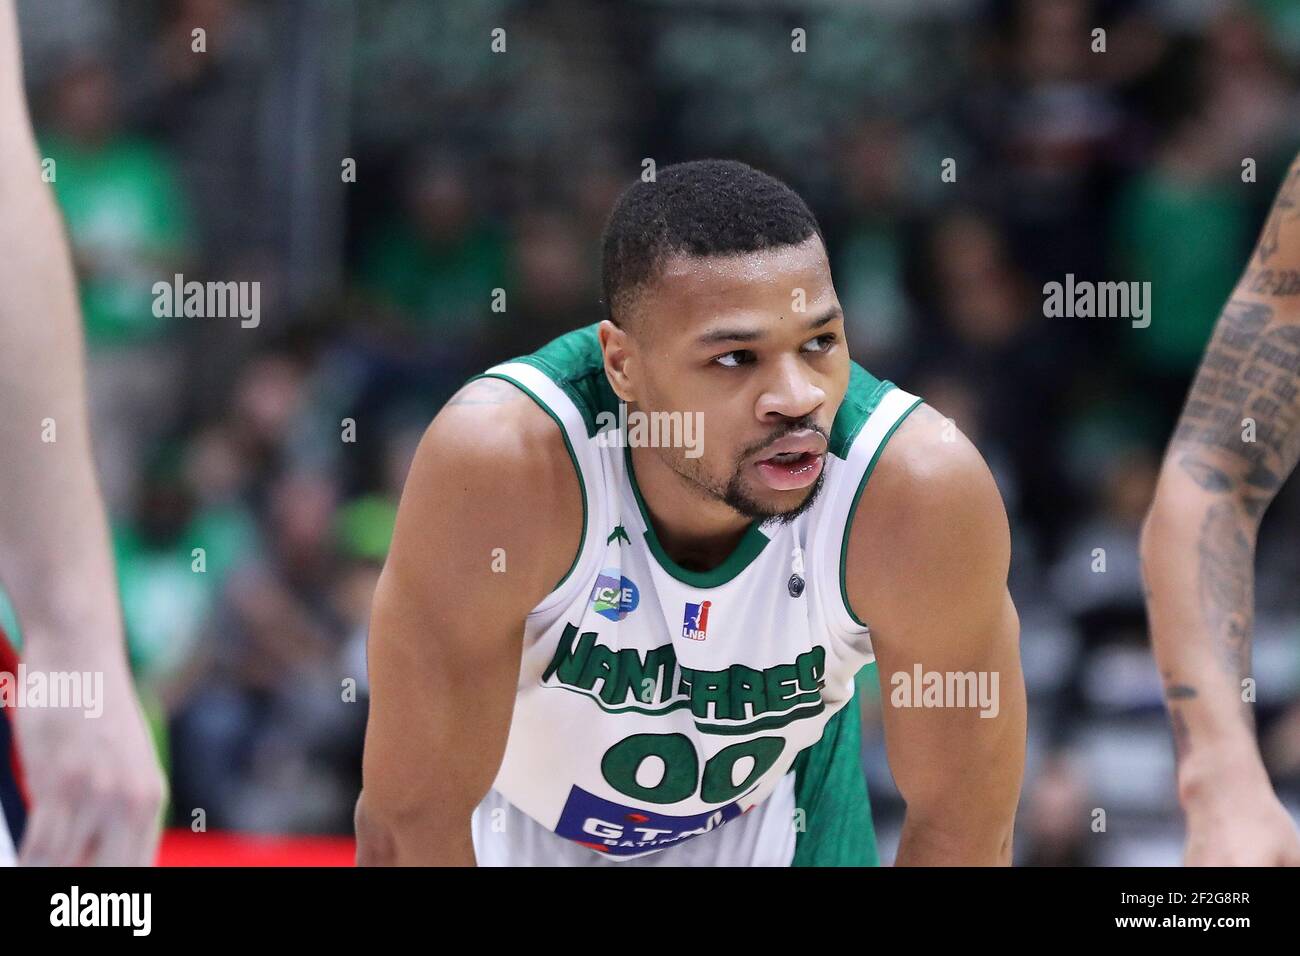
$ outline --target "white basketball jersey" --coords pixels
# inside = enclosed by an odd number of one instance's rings
[[[707,572],[682,569],[660,546],[637,485],[623,429],[600,427],[618,418],[618,402],[606,379],[594,325],[563,336],[536,353],[492,368],[484,375],[511,382],[537,402],[559,424],[579,476],[585,513],[581,549],[564,579],[527,617],[516,701],[504,759],[491,792],[474,814],[473,831],[479,862],[509,865],[614,861],[740,865],[874,861],[874,845],[860,762],[854,676],[873,659],[869,628],[848,609],[844,585],[847,529],[872,468],[889,437],[920,400],[853,364],[848,392],[834,422],[821,492],[812,507],[788,524],[754,522],[723,564]]]

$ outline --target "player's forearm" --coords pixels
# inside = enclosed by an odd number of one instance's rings
[[[994,696],[985,702],[997,710],[950,707],[931,712],[929,729],[906,740],[896,735],[890,763],[908,806],[895,865],[1011,865],[1014,823],[1024,772],[1026,744],[1027,702],[1017,654],[1011,651],[981,665],[999,677]],[[1010,640],[1013,647],[1018,628],[1012,628]]]
[[[409,573],[409,554],[393,552],[377,586],[369,636],[370,705],[363,759],[363,793],[356,812],[359,863],[374,865],[473,865],[475,861],[471,832],[472,814],[490,789],[502,762],[512,716],[522,634],[522,617],[498,640],[491,640],[494,610],[485,610],[483,630],[464,617],[463,606],[478,606],[471,588],[465,590],[467,605],[455,602],[434,590],[439,582],[430,583],[419,572]]]
[[[427,699],[415,699],[403,710],[389,709],[384,699],[373,695],[363,763],[363,793],[358,803],[355,818],[359,865],[390,866],[475,866],[471,826],[473,812],[487,793],[500,763],[501,746],[475,732],[475,725],[457,715],[472,713],[475,703],[455,693],[439,693],[440,688],[430,686]]]
[[[369,732],[363,767],[364,788],[355,813],[358,866],[474,866],[476,862],[472,836],[472,813],[489,789],[495,771],[483,762],[479,749],[466,727],[455,734],[436,734],[438,738],[459,740],[459,745],[439,748],[426,728],[419,728],[419,735],[433,750],[416,758],[400,740],[380,740]],[[419,759],[419,766],[409,766],[413,759]]]
[[[433,812],[426,811],[423,818],[406,818],[394,817],[375,807],[363,791],[356,810],[357,866],[476,866],[469,816],[459,815],[452,824],[432,802]]]
[[[1253,718],[1245,689],[1250,667],[1250,646],[1253,618],[1253,569],[1258,520],[1234,494],[1211,494],[1200,488],[1180,466],[1184,451],[1174,447],[1142,532],[1141,551],[1153,649],[1162,678],[1174,739],[1180,794],[1184,803],[1195,799],[1203,788],[1230,772],[1235,780],[1255,776],[1266,781],[1255,740]]]
[[[1001,714],[992,718],[973,718],[994,727],[981,727],[972,735],[955,728],[950,749],[917,752],[921,762],[934,761],[934,765],[921,767],[909,760],[902,765],[899,787],[908,803],[895,866],[1011,866],[1014,823],[1023,775],[1026,737],[1023,686],[1018,680],[1011,696],[1019,700],[1003,698]]]
[[[966,793],[953,799],[908,807],[895,860],[895,866],[1010,866],[1012,858],[1015,805],[1005,806],[1005,801],[993,804],[994,810],[980,804],[979,793]],[[1000,795],[991,795],[996,802]]]
[[[977,590],[982,599],[957,603],[954,620],[946,617],[924,629],[892,635],[882,628],[875,641],[887,751],[894,777],[907,808],[895,865],[1009,865],[1012,860],[1012,837],[1024,770],[1026,748],[1027,700],[1019,653],[1019,617],[1004,584],[1007,565],[1004,550],[991,559],[994,587]],[[915,671],[940,677],[938,706],[915,706],[931,676],[919,687],[913,675]]]
[[[0,0],[0,392],[5,407],[0,419],[0,444],[5,458],[0,477],[0,578],[15,601],[31,646],[38,651],[46,640],[77,643],[83,635],[108,656],[121,659],[120,632],[106,523],[92,463],[85,406],[83,345],[78,304],[67,239],[49,186],[42,181],[38,156],[23,100],[12,2]]]

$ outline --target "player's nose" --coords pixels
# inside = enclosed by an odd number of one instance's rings
[[[826,394],[804,363],[791,355],[774,364],[771,375],[759,397],[756,407],[756,414],[760,420],[767,421],[774,417],[801,419],[814,413],[825,400]]]

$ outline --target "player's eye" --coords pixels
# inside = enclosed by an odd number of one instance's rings
[[[716,357],[713,361],[718,365],[724,367],[733,368],[748,364],[754,360],[753,352],[749,350],[736,350]]]
[[[838,337],[835,333],[826,333],[811,340],[802,347],[801,351],[819,353],[827,352],[833,347],[836,342]]]

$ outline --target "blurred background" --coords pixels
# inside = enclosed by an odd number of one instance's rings
[[[1135,542],[1163,448],[1204,345],[1300,139],[1300,4],[1287,0],[1006,0],[623,0],[19,0],[34,116],[76,252],[90,353],[89,380],[99,463],[112,516],[132,658],[171,778],[173,826],[188,829],[199,806],[211,831],[349,835],[365,718],[364,640],[369,604],[414,444],[439,406],[473,373],[598,318],[598,234],[615,197],[651,157],[658,164],[712,156],[739,158],[785,179],[806,198],[824,227],[855,359],[952,416],[990,460],[1013,521],[1012,591],[1021,615],[1032,736],[1016,849],[1020,864],[1176,864],[1183,838],[1160,686],[1147,644]],[[1265,759],[1293,813],[1300,811],[1300,498],[1292,484],[1273,505],[1260,544],[1255,672]],[[1065,278],[1152,282],[1153,320],[1044,318],[1042,285]],[[260,281],[262,321],[154,317],[151,286],[179,272],[189,281]],[[863,673],[865,762],[885,860],[892,858],[903,811],[885,760],[874,674]],[[807,30],[807,53],[791,52],[792,29]],[[1257,183],[1242,183],[1245,157],[1257,161]],[[940,181],[945,158],[956,160],[957,182]],[[1106,810],[1106,832],[1092,832],[1093,807]],[[506,52],[491,52],[493,29],[505,29]],[[1090,51],[1097,27],[1106,30],[1106,53]],[[357,681],[357,702],[342,701],[345,678]]]

